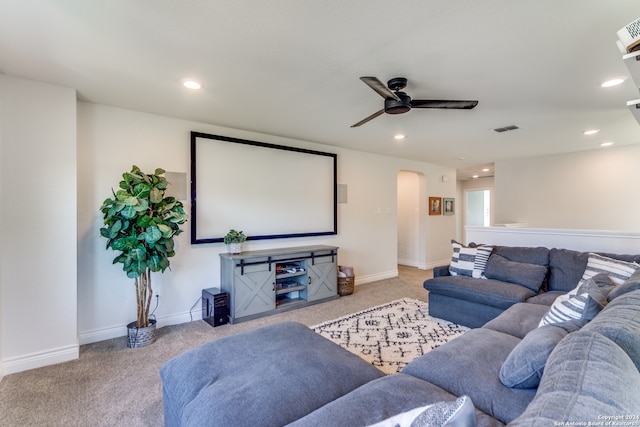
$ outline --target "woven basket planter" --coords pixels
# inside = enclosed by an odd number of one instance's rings
[[[135,321],[127,325],[128,334],[127,345],[128,348],[140,348],[148,346],[156,341],[156,320],[149,320],[149,326],[141,328],[137,328]]]
[[[354,291],[354,283],[355,279],[352,275],[352,277],[338,277],[338,293],[340,296],[351,295]]]

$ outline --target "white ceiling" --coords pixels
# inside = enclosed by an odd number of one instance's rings
[[[639,97],[632,79],[617,87],[602,90],[599,83],[611,77],[628,75],[615,42],[617,30],[640,17],[640,2],[628,0],[406,0],[402,1],[358,0],[209,0],[0,0],[0,73],[76,88],[80,100],[376,153],[431,162],[457,168],[460,178],[498,160],[595,149],[605,140],[620,146],[640,143],[640,127],[626,107],[626,101]],[[414,110],[402,115],[383,115],[358,128],[349,126],[382,108],[383,99],[358,79],[362,76],[376,76],[384,82],[399,75],[410,79],[406,92],[415,99],[478,99],[480,104],[473,110]],[[205,87],[196,93],[183,88],[180,82],[188,77],[202,81]],[[521,129],[498,134],[491,129],[515,124]],[[587,137],[581,133],[588,128],[602,129],[598,135]],[[408,135],[402,143],[392,140],[396,131]]]

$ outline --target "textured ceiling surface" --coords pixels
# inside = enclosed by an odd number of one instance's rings
[[[616,31],[640,17],[640,2],[624,0],[546,0],[526,1],[500,0],[409,0],[401,1],[219,0],[111,0],[107,2],[68,0],[0,0],[0,73],[76,88],[80,100],[179,118],[456,167],[463,178],[474,169],[500,160],[595,149],[606,140],[621,146],[640,143],[640,127],[626,107],[626,101],[640,97],[631,78],[618,87],[602,89],[600,83],[614,76],[629,76],[616,44]],[[358,79],[362,76],[375,76],[384,82],[398,75],[409,79],[406,92],[415,99],[479,99],[479,105],[473,110],[414,109],[402,115],[383,115],[359,127],[350,126],[382,108],[384,99]],[[180,85],[185,78],[197,79],[205,85],[200,91],[188,91]],[[492,129],[512,125],[520,129],[499,134]],[[589,138],[581,133],[590,127],[602,130]],[[392,138],[398,132],[407,135],[400,143]]]

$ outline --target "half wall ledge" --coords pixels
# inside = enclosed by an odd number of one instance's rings
[[[549,248],[561,248],[579,251],[586,251],[605,252],[621,254],[640,254],[640,233],[634,232],[599,230],[590,230],[514,227],[475,227],[465,227],[466,233],[466,243],[472,242],[508,246],[541,246]]]

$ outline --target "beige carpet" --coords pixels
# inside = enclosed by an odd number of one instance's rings
[[[158,369],[169,359],[189,349],[208,341],[270,324],[286,321],[297,321],[310,326],[405,297],[426,301],[427,293],[422,287],[422,281],[431,276],[431,272],[400,266],[400,277],[357,286],[354,294],[329,302],[242,323],[213,328],[202,320],[158,329],[158,342],[143,349],[127,349],[125,337],[82,346],[78,360],[6,376],[0,383],[0,426],[163,426],[162,388]]]

